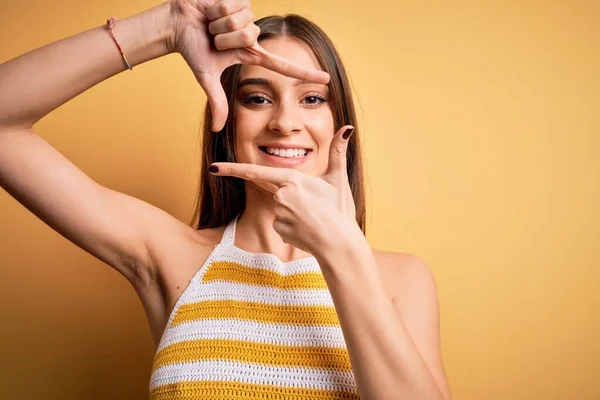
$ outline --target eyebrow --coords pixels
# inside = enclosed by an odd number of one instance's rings
[[[274,86],[271,81],[265,78],[249,78],[243,80],[239,82],[237,86],[237,91],[244,86],[253,85],[267,86],[272,89]],[[296,80],[293,82],[293,86],[298,86],[306,84],[310,84],[314,82],[303,80]]]

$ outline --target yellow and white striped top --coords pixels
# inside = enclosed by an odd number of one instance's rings
[[[317,261],[312,257],[285,263],[272,254],[247,252],[234,245],[237,217],[226,228],[222,239],[180,297],[171,314],[155,355],[150,384],[150,400],[164,400],[303,399],[359,399],[348,353],[334,305]]]

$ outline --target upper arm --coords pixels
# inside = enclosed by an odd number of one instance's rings
[[[415,256],[402,256],[401,266],[395,265],[394,293],[393,303],[404,325],[418,350],[429,369],[445,399],[450,399],[450,392],[445,373],[441,354],[439,304],[435,278],[432,272],[422,260]]]
[[[152,233],[175,222],[183,224],[161,210],[143,201],[101,186],[85,174],[39,136],[31,131],[20,130],[12,132],[0,132],[0,185],[19,202],[60,234],[78,246],[116,269],[134,283],[139,283],[148,277],[150,264],[148,246]]]

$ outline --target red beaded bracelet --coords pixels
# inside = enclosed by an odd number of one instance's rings
[[[126,57],[122,49],[113,33],[112,29],[114,28],[115,24],[115,18],[110,18],[108,19],[107,20],[107,26],[108,30],[123,58],[129,70],[133,69],[126,58]]]

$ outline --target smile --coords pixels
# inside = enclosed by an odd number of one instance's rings
[[[282,158],[298,158],[306,156],[311,150],[298,148],[296,149],[289,149],[270,147],[261,146],[260,149],[264,152],[270,155],[275,156]]]
[[[259,146],[261,153],[267,159],[269,163],[285,166],[293,166],[303,164],[308,158],[312,151],[311,149],[296,148],[288,149],[263,146]]]

